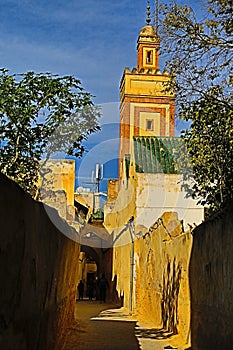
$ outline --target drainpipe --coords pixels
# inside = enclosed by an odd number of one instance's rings
[[[133,286],[134,268],[134,224],[133,226],[134,217],[132,216],[129,221],[129,228],[131,239],[131,245],[130,262],[130,288],[129,303],[129,307],[130,315],[132,315],[133,307]]]

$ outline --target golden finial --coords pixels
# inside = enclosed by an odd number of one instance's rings
[[[147,13],[146,11],[147,18],[146,19],[147,25],[150,25],[151,20],[150,15],[151,15],[150,8],[150,3],[148,0],[147,5]]]

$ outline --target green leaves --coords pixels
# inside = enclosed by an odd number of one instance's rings
[[[93,105],[90,94],[83,91],[79,80],[71,76],[59,77],[49,73],[41,74],[37,74],[30,72],[18,75],[14,74],[10,75],[6,69],[0,69],[0,138],[0,171],[15,180],[27,191],[33,195],[36,189],[38,177],[39,163],[43,155],[47,160],[55,151],[64,152],[67,154],[81,156],[85,150],[82,143],[89,135],[99,129],[98,120],[101,111]]]
[[[160,32],[164,52],[168,55],[167,68],[172,75],[176,77],[173,86],[175,85],[178,104],[179,102],[187,103],[195,99],[199,99],[205,96],[206,92],[210,86],[222,86],[226,94],[232,93],[232,85],[229,78],[232,76],[233,52],[233,19],[232,15],[233,9],[232,1],[226,0],[206,0],[206,9],[199,12],[197,16],[190,6],[181,6],[175,3],[171,2],[167,5],[161,5],[161,16],[162,20]],[[209,3],[211,5],[208,10]]]
[[[198,199],[201,204],[209,207],[209,214],[224,206],[227,201],[233,197],[233,106],[232,102],[233,90],[232,78],[233,74],[233,6],[231,0],[206,0],[204,10],[196,15],[192,8],[171,2],[167,5],[161,5],[161,14],[163,18],[160,31],[160,35],[164,46],[164,52],[168,54],[167,69],[170,73],[172,78],[169,88],[176,90],[177,104],[177,115],[186,120],[191,120],[191,128],[182,134],[187,148],[188,154],[182,159],[184,179],[193,181],[190,189],[190,181],[184,184],[188,193]]]
[[[220,94],[213,99],[210,91],[209,99],[203,99],[194,102],[183,112],[192,117],[192,123],[190,129],[184,132],[183,135],[191,161],[192,176],[194,181],[193,190],[194,197],[199,199],[199,202],[209,207],[209,213],[212,213],[224,206],[226,202],[233,198],[233,179],[232,175],[233,171],[233,110],[228,107],[225,103],[220,100],[223,98]],[[188,180],[189,174],[184,171],[184,178]]]

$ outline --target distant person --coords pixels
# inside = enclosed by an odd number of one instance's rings
[[[82,280],[81,279],[78,285],[78,292],[79,298],[77,299],[82,300],[83,300],[84,290],[84,284]]]
[[[95,286],[93,280],[90,280],[88,286],[88,293],[89,299],[91,302],[94,296]]]
[[[109,289],[109,285],[107,279],[105,278],[105,274],[102,274],[102,276],[99,281],[100,298],[100,303],[104,302],[105,304],[106,300],[106,292],[108,287]]]

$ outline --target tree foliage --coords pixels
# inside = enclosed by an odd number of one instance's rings
[[[80,81],[71,76],[59,77],[49,73],[41,74],[37,74],[30,72],[23,74],[15,74],[11,75],[6,69],[0,69],[0,171],[16,181],[27,191],[33,195],[36,192],[39,172],[39,163],[43,156],[44,162],[55,152],[64,152],[69,155],[80,157],[83,153],[85,149],[82,142],[92,133],[99,129],[98,123],[98,119],[100,112],[98,108],[94,106],[90,94],[83,91]]]
[[[233,105],[232,101],[233,91],[233,73],[232,69],[233,63],[233,0],[210,0],[203,3],[205,7],[196,15],[193,9],[187,6],[181,6],[173,2],[161,7],[163,18],[161,33],[161,37],[164,44],[164,50],[168,55],[167,67],[172,77],[170,88],[175,89],[177,96],[177,116],[191,121],[190,129],[183,132],[183,136],[186,143],[192,169],[192,178],[193,182],[192,195],[200,200],[203,205],[207,204],[210,208],[210,213],[224,206],[228,200],[233,198],[233,181],[232,177],[233,167]],[[188,176],[189,172],[185,172],[185,180]]]
[[[169,59],[166,63],[173,78],[172,83],[176,91],[178,102],[188,103],[194,99],[205,97],[206,93],[209,99],[209,89],[216,87],[223,89],[226,97],[232,97],[233,55],[233,21],[232,16],[233,4],[231,0],[210,0],[206,2],[206,10],[203,14],[204,18],[199,20],[194,10],[186,5],[182,6],[173,3],[169,5],[162,5],[163,17],[163,24],[160,33],[163,44],[164,51],[169,54]],[[216,98],[218,96],[212,95]]]
[[[193,179],[193,185],[191,189],[187,182],[186,186],[186,190],[196,198],[199,198],[199,202],[204,205],[209,205],[209,215],[218,210],[226,204],[229,200],[233,198],[233,181],[232,172],[233,168],[232,164],[233,158],[233,110],[223,103],[219,102],[217,98],[214,103],[211,95],[210,100],[206,97],[194,102],[183,111],[186,119],[191,119],[192,121],[190,129],[186,130],[183,137],[186,145],[189,157],[183,160],[183,172],[185,180]]]

